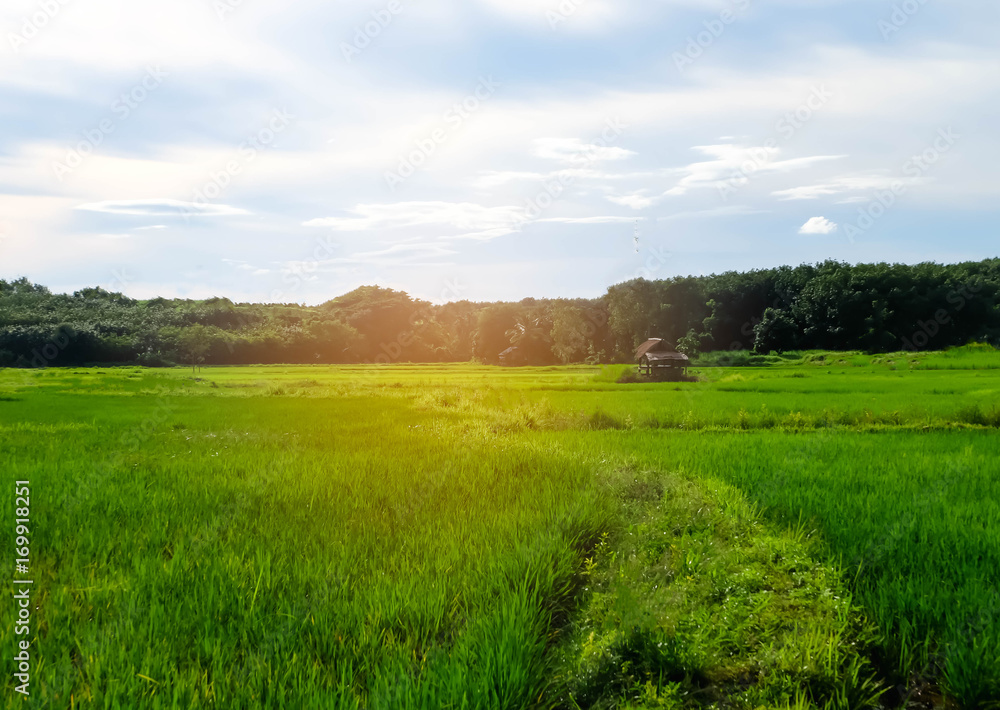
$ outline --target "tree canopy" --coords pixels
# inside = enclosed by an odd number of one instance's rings
[[[975,340],[1000,344],[1000,258],[952,265],[850,264],[834,261],[790,267],[658,280],[635,279],[611,286],[602,297],[593,299],[525,299],[519,302],[478,303],[463,301],[435,305],[391,289],[368,285],[318,305],[234,303],[226,298],[137,300],[99,288],[86,288],[71,294],[57,294],[24,278],[0,282],[0,366],[123,364],[375,363],[469,361],[497,363],[500,352],[517,345],[521,361],[531,364],[630,361],[636,345],[651,337],[662,337],[687,352],[742,349],[764,352],[803,349],[884,351],[941,349]]]

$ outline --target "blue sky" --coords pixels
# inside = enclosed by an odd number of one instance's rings
[[[0,12],[0,279],[24,276],[62,292],[97,285],[131,295],[318,303],[367,283],[399,288],[431,301],[600,296],[608,285],[640,275],[655,278],[819,261],[956,261],[996,256],[1000,97],[1000,6],[967,0],[463,0],[357,0],[349,4],[304,0],[136,0],[125,5],[109,0],[6,0]]]

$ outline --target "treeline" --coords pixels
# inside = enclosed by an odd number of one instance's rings
[[[688,353],[727,350],[779,351],[812,349],[885,351],[940,349],[972,341],[1000,343],[1000,259],[949,265],[849,264],[838,262],[652,281],[637,279],[611,287],[598,299],[525,299],[516,303],[478,303],[463,301],[434,305],[390,289],[363,287],[320,305],[234,303],[225,297],[198,301],[175,299],[136,300],[98,288],[58,295],[25,279],[0,282],[0,366],[37,367],[53,365],[112,364],[168,365],[199,364],[421,362],[479,361],[496,364],[505,350],[507,363],[528,364],[630,361],[635,347],[648,337],[662,337]]]

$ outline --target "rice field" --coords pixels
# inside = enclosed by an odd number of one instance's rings
[[[8,675],[3,695],[10,706],[132,708],[267,707],[342,708],[759,708],[922,706],[996,707],[1000,698],[1000,413],[1000,355],[974,348],[937,354],[882,356],[806,352],[742,367],[704,367],[694,383],[620,384],[621,367],[495,368],[470,365],[140,369],[0,370],[0,441],[7,480],[2,499],[6,528],[15,531],[15,481],[31,481],[31,697],[24,702]],[[13,606],[0,630],[5,651],[15,649]]]

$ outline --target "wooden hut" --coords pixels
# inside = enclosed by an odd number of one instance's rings
[[[639,372],[654,380],[679,381],[686,377],[686,370],[690,363],[688,356],[678,352],[665,340],[658,338],[651,338],[641,345],[636,351],[635,357],[639,367]]]
[[[525,364],[526,359],[521,348],[516,346],[513,346],[505,350],[498,355],[499,362],[503,366],[520,366]]]

